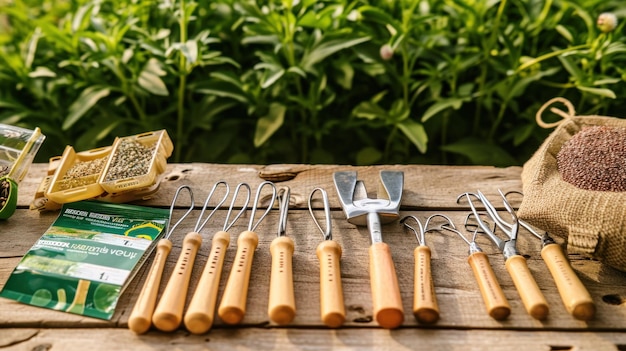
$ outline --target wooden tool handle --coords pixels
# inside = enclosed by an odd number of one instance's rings
[[[254,252],[258,244],[258,236],[255,232],[249,231],[244,231],[239,236],[237,242],[238,247],[235,260],[231,269],[229,277],[224,290],[218,312],[219,317],[226,323],[231,324],[235,324],[240,323],[244,316],[246,311],[247,294]]]
[[[414,253],[415,266],[414,277],[414,290],[413,313],[417,320],[422,323],[435,323],[439,318],[439,310],[434,288],[431,271],[431,250],[426,246],[421,245],[415,248]]]
[[[345,322],[345,310],[343,292],[341,281],[340,259],[342,252],[341,246],[337,242],[330,240],[326,240],[319,244],[316,250],[316,254],[319,260],[320,266],[320,304],[321,318],[324,324],[335,329]]]
[[[293,281],[292,260],[294,249],[294,242],[290,238],[282,236],[273,240],[270,246],[270,251],[272,258],[269,293],[268,314],[270,320],[280,325],[285,325],[291,322],[295,316],[296,311]]]
[[[199,233],[191,232],[185,236],[181,253],[164,291],[152,317],[152,321],[156,328],[163,331],[172,331],[178,328],[182,320],[183,311],[186,300],[187,292],[191,274],[197,251],[200,247],[202,242],[202,237]]]
[[[160,239],[157,245],[155,257],[143,287],[131,313],[128,323],[129,329],[138,334],[146,333],[151,326],[152,315],[154,311],[158,292],[163,271],[166,261],[172,247],[172,242],[167,239]]]
[[[378,324],[384,328],[390,329],[395,328],[401,325],[404,319],[403,309],[399,286],[394,265],[389,247],[386,243],[379,242],[371,245],[369,249],[369,257],[370,281],[373,301],[374,317]]]
[[[202,334],[208,331],[212,326],[214,319],[215,308],[222,269],[225,255],[230,239],[229,234],[224,231],[219,231],[213,236],[211,251],[193,296],[184,317],[184,322],[186,329],[195,334]]]
[[[505,320],[510,314],[511,308],[506,298],[489,262],[488,256],[482,252],[475,252],[468,257],[468,261],[471,267],[476,280],[478,283],[488,314],[493,318],[497,320]]]
[[[520,255],[513,255],[506,260],[505,265],[509,273],[512,278],[517,290],[528,313],[534,318],[540,320],[544,320],[547,316],[549,312],[549,308],[546,300],[539,288],[529,269],[525,258]]]
[[[595,315],[596,309],[594,302],[589,293],[572,268],[569,262],[561,248],[557,243],[545,245],[541,251],[541,255],[545,262],[555,282],[563,303],[570,314],[577,319],[587,321],[593,319]]]

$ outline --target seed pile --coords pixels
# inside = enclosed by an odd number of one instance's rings
[[[146,146],[138,142],[131,140],[122,140],[119,145],[112,158],[109,168],[105,177],[104,181],[111,181],[144,175],[148,173],[152,158],[155,145]]]
[[[585,127],[564,144],[557,155],[557,167],[564,180],[580,188],[587,190],[621,192],[626,191],[626,128],[602,126]]]
[[[8,199],[10,188],[10,182],[4,179],[0,181],[0,209],[4,208]]]
[[[94,160],[79,162],[75,163],[65,174],[59,184],[58,190],[63,190],[95,183],[96,180],[89,176],[98,176],[101,172],[106,164],[107,158],[99,158]]]
[[[9,166],[5,165],[0,165],[0,176],[3,176],[8,174],[9,172]]]

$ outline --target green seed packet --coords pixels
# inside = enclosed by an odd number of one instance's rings
[[[92,201],[80,201],[64,205],[57,219],[23,257],[0,292],[0,296],[36,306],[108,320],[113,316],[118,299],[122,293],[154,248],[157,241],[162,235],[169,218],[169,210],[122,204],[116,204]]]

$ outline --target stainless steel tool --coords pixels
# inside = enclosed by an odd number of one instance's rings
[[[586,321],[594,319],[596,311],[596,306],[590,294],[584,285],[579,279],[562,249],[547,232],[541,234],[525,221],[518,219],[520,226],[542,241],[541,255],[554,280],[562,300],[568,312],[576,319]],[[517,192],[508,192],[503,201],[507,201],[506,196],[511,193],[519,193]]]
[[[434,218],[439,217],[445,219],[446,223],[442,224],[438,227],[430,230],[444,230],[452,232],[458,235],[469,246],[468,255],[468,262],[472,270],[479,287],[488,315],[497,320],[505,320],[510,314],[511,308],[491,266],[488,257],[476,243],[476,237],[481,228],[477,226],[474,229],[470,240],[456,228],[454,224],[450,218],[442,214],[435,214],[428,218],[426,226]]]
[[[390,223],[398,218],[403,188],[404,173],[397,171],[380,171],[380,177],[381,181],[377,199],[368,198],[364,183],[357,179],[357,172],[351,171],[334,172],[334,182],[343,209],[349,223],[359,226],[367,225],[371,238],[372,243],[369,249],[369,267],[374,315],[374,319],[384,328],[392,329],[401,325],[404,319],[403,307],[396,273],[389,246],[382,241],[381,223]]]
[[[279,219],[277,237],[270,243],[271,261],[271,267],[268,310],[268,315],[271,321],[280,325],[285,325],[291,322],[295,316],[296,312],[294,288],[293,283],[293,275],[292,262],[294,250],[294,241],[286,235],[287,216],[288,212],[290,197],[290,187],[283,187],[278,190],[279,214]]]
[[[315,224],[322,234],[324,240],[317,246],[316,251],[320,266],[320,309],[322,321],[329,327],[336,328],[342,325],[345,320],[345,311],[344,298],[341,279],[341,273],[340,260],[342,253],[342,248],[340,244],[332,239],[332,230],[330,208],[327,192],[321,188],[316,188],[309,194],[308,204],[309,212]],[[321,194],[324,209],[325,223],[325,229],[323,229],[316,217],[313,210],[312,201],[317,191]]]
[[[208,331],[212,326],[214,320],[215,308],[222,269],[226,252],[230,242],[230,236],[228,231],[243,214],[246,210],[251,196],[251,190],[248,184],[244,183],[239,183],[234,192],[224,223],[222,230],[215,233],[212,240],[211,249],[203,271],[193,296],[185,313],[184,320],[184,324],[189,331],[195,334],[202,334]],[[245,189],[245,199],[240,210],[231,221],[230,219],[237,199],[241,189]]]
[[[520,223],[515,212],[507,201],[502,202],[511,218],[510,223],[501,218],[495,208],[482,192],[478,191],[477,193],[464,193],[457,198],[457,202],[461,197],[466,197],[471,210],[477,221],[477,225],[481,228],[483,233],[493,242],[502,253],[505,259],[505,265],[508,272],[512,279],[517,290],[528,313],[536,319],[543,320],[547,318],[549,311],[548,303],[536,282],[526,262],[526,258],[519,253],[516,247],[517,236],[519,231]],[[506,234],[507,238],[504,241],[495,235],[495,231],[489,228],[481,218],[473,202],[472,198],[478,199],[485,209],[485,213],[495,224],[500,230]],[[506,200],[504,194],[500,192],[501,197]]]
[[[400,221],[406,229],[413,232],[418,242],[418,246],[414,250],[414,288],[413,313],[417,320],[421,323],[429,324],[434,323],[439,319],[439,310],[432,277],[431,268],[431,249],[426,245],[425,234],[428,230],[427,226],[431,220],[432,216],[428,218],[425,225],[415,216],[410,215],[402,218]],[[409,218],[415,222],[417,229],[408,223]]]
[[[129,318],[128,325],[129,329],[138,334],[142,334],[148,331],[152,324],[152,316],[155,308],[158,291],[165,264],[172,247],[172,243],[169,238],[178,225],[191,213],[194,207],[194,201],[193,192],[189,186],[183,185],[177,189],[170,206],[169,215],[169,220],[163,237],[157,244],[155,257],[151,266],[147,277]],[[173,213],[178,197],[182,190],[186,190],[189,195],[190,206],[174,225],[171,225],[172,217]]]
[[[258,234],[254,231],[267,215],[272,208],[277,196],[277,190],[275,186],[272,182],[266,181],[259,185],[256,194],[251,212],[247,230],[240,233],[237,240],[237,251],[222,297],[218,310],[219,317],[227,324],[237,324],[242,321],[246,313],[247,297],[254,253],[258,245]],[[264,212],[262,213],[256,223],[254,222],[257,209],[261,198],[262,189],[267,185],[271,190],[271,197]]]
[[[178,328],[182,321],[184,308],[191,276],[196,255],[202,243],[202,237],[200,233],[202,229],[225,201],[229,193],[229,188],[227,183],[223,181],[218,181],[212,188],[205,201],[195,226],[194,230],[185,235],[182,248],[174,269],[163,292],[152,317],[152,322],[155,327],[162,331],[172,331]],[[225,192],[224,196],[214,207],[203,222],[203,216],[213,195],[221,185],[225,186]]]

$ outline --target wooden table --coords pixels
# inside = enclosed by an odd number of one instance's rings
[[[497,190],[521,190],[520,167],[501,168],[458,166],[427,166],[423,165],[360,167],[349,166],[170,164],[161,187],[154,197],[139,204],[168,208],[175,191],[180,185],[188,184],[195,192],[197,210],[172,237],[174,247],[166,265],[164,280],[169,276],[180,251],[182,236],[193,229],[200,207],[212,185],[218,180],[227,180],[232,188],[239,182],[248,182],[254,191],[263,180],[291,187],[292,199],[286,232],[295,242],[293,262],[297,316],[289,326],[279,326],[270,322],[267,315],[269,270],[271,259],[268,245],[276,237],[278,212],[273,210],[257,229],[260,239],[254,258],[246,314],[242,324],[235,326],[226,325],[217,316],[213,328],[205,335],[193,335],[182,328],[170,333],[153,330],[139,336],[127,329],[128,318],[146,277],[147,265],[121,297],[113,320],[106,321],[34,307],[0,298],[0,350],[207,350],[218,349],[241,350],[274,349],[324,350],[329,349],[388,350],[429,349],[454,350],[626,350],[626,307],[622,307],[626,275],[596,261],[574,254],[569,255],[572,265],[598,305],[596,318],[588,322],[576,320],[567,313],[551,277],[539,254],[540,241],[523,231],[518,242],[518,249],[527,256],[528,264],[551,308],[548,320],[538,321],[528,315],[504,266],[502,255],[483,238],[479,240],[512,307],[512,314],[504,321],[496,321],[486,314],[482,298],[467,262],[467,245],[452,233],[427,234],[427,242],[432,251],[432,271],[440,312],[440,320],[431,326],[418,323],[412,313],[415,236],[404,231],[398,221],[383,226],[383,239],[390,245],[399,281],[405,314],[402,326],[392,330],[380,328],[372,318],[368,265],[369,234],[367,228],[349,224],[341,210],[332,179],[333,171],[356,170],[373,198],[376,194],[379,172],[386,169],[404,171],[405,179],[401,215],[415,215],[422,219],[434,213],[446,213],[459,227],[468,212],[467,207],[455,203],[458,194],[479,189],[491,199],[496,200]],[[322,239],[307,210],[307,197],[315,186],[328,190],[332,209],[333,238],[343,247],[341,268],[347,314],[345,324],[339,329],[328,328],[320,321],[319,292],[319,264],[314,250]],[[27,209],[36,189],[46,172],[46,164],[34,164],[19,189],[19,209],[9,220],[0,222],[0,288],[23,255],[52,223],[59,212],[39,213]],[[213,233],[222,228],[226,210],[222,208],[201,233],[204,239],[193,270],[188,302],[206,261]],[[218,298],[218,303],[235,256],[237,234],[247,227],[248,217],[243,217],[230,231],[232,240],[226,255]]]

